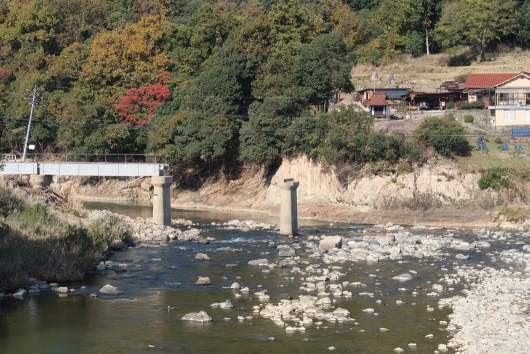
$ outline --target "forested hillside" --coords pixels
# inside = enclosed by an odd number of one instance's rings
[[[187,175],[229,177],[237,173],[245,160],[274,166],[285,156],[302,153],[334,162],[360,163],[381,159],[393,161],[416,159],[423,149],[421,133],[412,141],[401,135],[371,133],[372,119],[352,109],[327,113],[334,91],[353,92],[355,83],[350,80],[350,70],[358,63],[381,64],[399,60],[401,55],[419,56],[442,51],[456,52],[466,45],[487,59],[487,53],[498,45],[527,47],[530,43],[530,1],[501,0],[348,0],[242,0],[230,1],[170,0],[24,0],[1,2],[0,7],[0,148],[2,152],[22,151],[29,115],[28,98],[36,84],[39,98],[30,137],[38,152],[81,153],[85,154],[120,153],[158,154]],[[448,120],[436,125],[451,130],[460,128]]]

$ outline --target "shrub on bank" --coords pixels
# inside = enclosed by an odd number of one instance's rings
[[[99,263],[102,254],[114,240],[126,237],[130,234],[125,222],[116,217],[96,220],[88,228],[79,223],[75,225],[70,224],[60,216],[50,213],[44,205],[37,203],[27,208],[27,201],[22,197],[0,186],[0,195],[9,197],[0,199],[0,210],[6,214],[0,215],[0,292],[7,292],[15,290],[20,287],[25,287],[30,277],[51,282],[60,282],[80,280],[84,277],[86,271]],[[95,236],[95,232],[104,231],[101,235]],[[9,211],[9,207],[16,207]]]
[[[494,189],[498,191],[502,188],[509,188],[509,181],[503,175],[503,170],[499,168],[491,168],[486,170],[481,170],[481,177],[478,182],[479,188],[482,190],[490,188]]]
[[[473,115],[469,114],[467,114],[463,116],[463,118],[464,122],[469,123],[473,123],[474,119]]]
[[[414,133],[417,140],[422,144],[433,147],[437,153],[446,156],[461,155],[469,152],[470,146],[465,134],[464,127],[456,121],[452,116],[445,116],[441,118],[435,117],[428,117],[422,121]]]
[[[484,109],[485,105],[485,103],[483,102],[472,102],[468,103],[462,103],[456,104],[456,108],[460,110],[479,109]]]
[[[122,219],[115,215],[106,215],[94,221],[88,228],[88,234],[93,243],[100,249],[107,250],[112,244],[114,242],[118,240],[125,241],[131,238],[131,230],[128,224],[125,223]]]

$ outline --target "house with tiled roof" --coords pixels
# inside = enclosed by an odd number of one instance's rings
[[[367,106],[372,116],[378,118],[390,118],[390,111],[391,105],[396,104],[396,102],[388,98],[386,92],[382,92],[376,91],[377,92],[372,92],[371,97],[367,100],[363,101],[363,105]]]
[[[492,116],[492,123],[497,126],[515,126],[530,125],[530,73],[523,71],[519,73],[472,74],[469,75],[464,86],[468,93],[468,102],[483,101],[491,112]]]

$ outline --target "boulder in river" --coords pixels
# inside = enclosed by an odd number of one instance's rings
[[[122,293],[118,288],[113,286],[109,284],[108,284],[101,288],[99,292],[104,294],[111,295],[118,295]]]
[[[319,248],[326,249],[341,248],[342,246],[342,237],[338,236],[327,236],[322,239],[319,244]]]
[[[269,264],[269,260],[267,259],[259,259],[257,260],[253,260],[248,262],[248,265],[259,266],[268,266]]]
[[[412,276],[408,273],[404,273],[402,274],[401,274],[392,278],[392,279],[402,281],[407,281],[412,279]]]
[[[199,277],[196,283],[194,284],[199,285],[210,285],[212,284],[209,278],[210,277]]]
[[[206,254],[202,253],[197,253],[195,257],[193,258],[196,260],[210,260],[210,259]]]
[[[230,286],[231,289],[235,289],[239,290],[241,287],[239,283],[235,282]]]
[[[181,320],[186,321],[198,322],[201,323],[208,322],[212,321],[212,318],[204,311],[199,311],[201,312],[191,313],[187,314],[182,317]]]

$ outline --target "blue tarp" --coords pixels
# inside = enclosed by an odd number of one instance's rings
[[[522,137],[526,137],[530,138],[530,129],[526,128],[513,128],[512,131],[511,138],[513,139]]]

